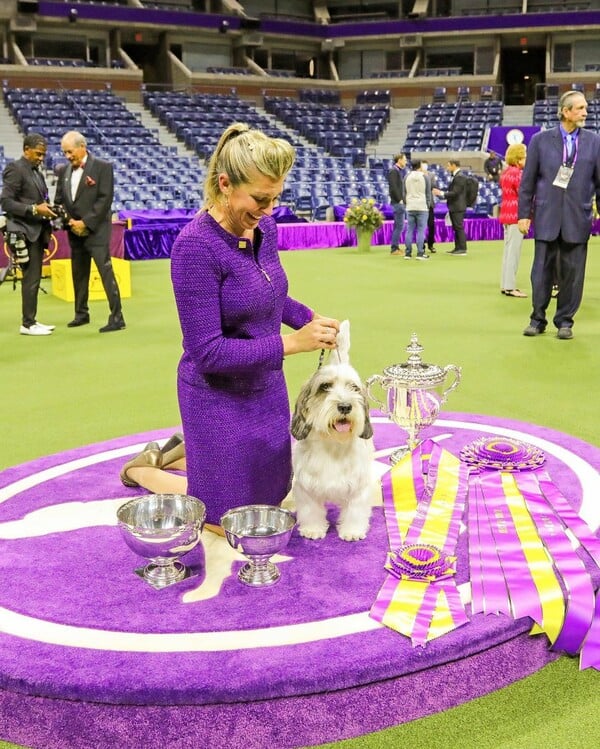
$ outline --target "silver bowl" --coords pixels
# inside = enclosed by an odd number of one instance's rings
[[[277,506],[256,504],[238,507],[228,511],[221,518],[220,522],[225,532],[226,538],[232,548],[244,554],[250,560],[239,570],[238,579],[246,585],[255,586],[264,586],[276,583],[279,579],[281,574],[276,565],[270,561],[270,557],[280,552],[287,546],[296,522],[293,513]]]
[[[192,550],[199,542],[206,515],[205,505],[197,499],[188,495],[172,494],[151,494],[131,500],[118,508],[117,513],[118,525],[124,538],[130,549],[140,556],[150,560],[141,573],[143,578],[156,588],[163,588],[185,578],[188,570],[178,558]]]

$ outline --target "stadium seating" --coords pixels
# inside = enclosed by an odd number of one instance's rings
[[[41,132],[49,141],[60,139],[66,130],[78,130],[83,133],[90,144],[96,143],[149,144],[159,145],[157,135],[146,129],[118,98],[109,91],[80,89],[72,90],[5,88],[3,92],[6,105],[17,123],[25,134],[31,131]]]
[[[115,187],[113,210],[117,212],[129,206],[157,209],[160,205],[185,208],[198,208],[201,202],[199,187],[203,178],[204,166],[192,157],[178,157],[177,148],[161,146],[156,132],[145,128],[139,119],[127,109],[121,100],[108,91],[83,89],[71,90],[5,88],[3,92],[6,105],[24,134],[34,131],[44,135],[49,143],[46,165],[52,171],[65,161],[59,146],[62,135],[69,130],[78,130],[85,136],[92,153],[113,162],[115,170]],[[172,170],[164,168],[168,163]]]
[[[298,99],[287,97],[265,97],[264,104],[271,117],[233,93],[218,95],[144,91],[144,103],[148,110],[189,149],[190,156],[180,156],[176,147],[161,146],[156,130],[148,129],[111,91],[91,90],[9,89],[4,89],[5,102],[22,132],[41,131],[49,140],[47,167],[52,170],[65,161],[58,143],[66,130],[77,129],[85,135],[93,153],[112,162],[115,168],[114,211],[145,210],[197,209],[202,203],[202,186],[206,173],[206,162],[224,128],[234,121],[245,121],[271,135],[288,139],[295,145],[297,157],[281,199],[296,214],[314,220],[324,220],[331,206],[349,203],[353,197],[369,197],[381,205],[389,202],[387,175],[392,165],[389,158],[366,157],[366,142],[376,142],[389,122],[390,109],[385,92],[369,104],[361,96],[350,110],[344,110],[331,92],[317,94],[307,88]],[[415,115],[414,146],[421,148],[423,139],[429,139],[429,148],[480,147],[483,130],[479,128],[479,120],[492,121],[493,115],[501,118],[501,105],[498,101],[424,105]],[[482,210],[489,210],[494,200],[482,189],[480,197]]]
[[[533,117],[532,124],[544,128],[555,125],[557,120],[557,103],[556,99],[542,99],[535,102],[533,106]]]
[[[315,145],[324,148],[334,156],[349,155],[356,166],[363,165],[366,159],[365,147],[368,142],[377,142],[388,123],[390,116],[389,91],[362,92],[357,97],[357,105],[350,110],[345,109],[330,96],[328,103],[313,100],[317,97],[301,92],[300,101],[290,97],[264,96],[264,109],[276,117],[288,128],[294,130]]]
[[[409,129],[403,150],[409,153],[413,151],[468,150],[480,150],[487,127],[501,125],[503,116],[503,104],[499,101],[492,100],[445,102],[435,101],[434,95],[434,101],[420,106],[416,111],[413,122]]]

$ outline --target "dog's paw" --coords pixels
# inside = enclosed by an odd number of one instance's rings
[[[327,525],[323,526],[300,526],[299,531],[300,535],[307,539],[316,540],[320,539],[325,538],[327,532],[328,526]]]
[[[365,539],[368,531],[368,527],[360,528],[354,528],[347,526],[338,526],[338,535],[342,540],[347,541],[356,541]]]

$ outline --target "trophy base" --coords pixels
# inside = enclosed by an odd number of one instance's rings
[[[281,574],[276,565],[269,561],[266,564],[256,565],[251,562],[246,563],[238,572],[238,578],[243,584],[254,587],[259,587],[273,585],[279,581]]]
[[[408,454],[412,451],[407,444],[398,448],[392,452],[389,458],[391,465],[394,465],[404,458]]]
[[[150,585],[156,589],[162,589],[185,579],[191,576],[191,572],[183,563],[178,560],[174,560],[172,564],[166,565],[151,563],[142,568],[136,569],[134,572]]]

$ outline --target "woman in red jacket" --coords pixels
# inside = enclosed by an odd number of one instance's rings
[[[508,147],[505,157],[507,167],[500,176],[500,184],[502,192],[499,220],[504,226],[504,246],[501,276],[501,293],[513,297],[525,298],[527,295],[518,289],[516,285],[516,278],[524,236],[518,228],[518,196],[522,173],[526,158],[526,146],[522,144],[513,144]]]

